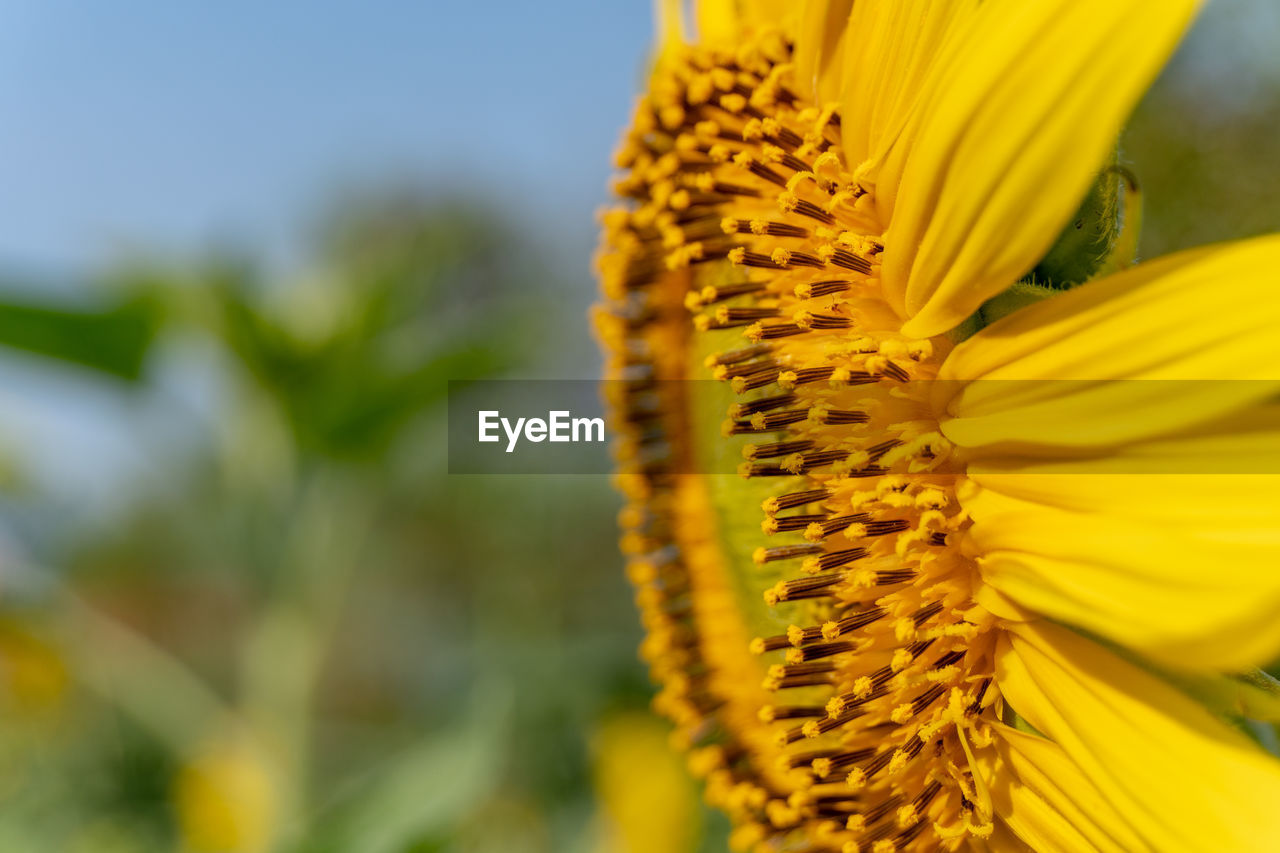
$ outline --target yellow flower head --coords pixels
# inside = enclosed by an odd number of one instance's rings
[[[598,329],[606,351],[624,494],[623,543],[648,635],[642,650],[662,688],[655,705],[675,722],[714,803],[733,816],[737,849],[766,851],[1087,850],[1241,850],[1280,833],[1280,767],[1154,669],[1159,667],[1214,674],[1261,664],[1280,652],[1280,492],[1273,476],[1170,474],[1163,462],[1276,448],[1280,304],[1268,279],[1280,258],[1280,241],[1269,239],[1149,263],[1022,308],[964,340],[955,331],[1044,259],[1103,167],[1124,119],[1192,18],[1191,0],[895,1],[699,3],[699,40],[688,41],[677,4],[665,3],[656,71],[617,156],[624,205],[606,214]],[[1178,400],[1108,380],[1252,380],[1233,384],[1188,382]],[[741,477],[718,473],[736,455]],[[1123,458],[1126,473],[1096,473]]]
[[[696,849],[700,816],[697,799],[676,757],[669,749],[667,727],[649,715],[632,712],[610,716],[595,733],[593,770],[595,788],[606,818],[600,853],[649,853],[653,851],[684,853]]]
[[[70,680],[66,662],[58,649],[48,643],[19,621],[11,618],[0,618],[0,693],[1,701],[11,710],[34,716],[47,715],[58,708],[66,698]]]
[[[256,853],[270,848],[278,811],[278,787],[263,750],[246,735],[231,733],[213,739],[182,767],[175,781],[174,798],[184,849],[197,853]]]

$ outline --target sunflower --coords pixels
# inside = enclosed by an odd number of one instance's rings
[[[951,850],[1272,850],[1280,837],[1280,765],[1260,746],[1280,703],[1261,666],[1280,654],[1280,487],[1274,476],[1280,416],[1280,298],[1274,294],[1280,239],[1264,238],[1131,265],[1133,189],[1113,164],[1119,128],[1195,15],[1191,0],[847,0],[796,4],[721,0],[696,4],[697,40],[688,40],[678,3],[662,3],[656,68],[618,153],[620,207],[605,213],[597,329],[604,345],[623,496],[622,544],[647,632],[642,651],[661,687],[654,705],[671,719],[710,800],[733,817],[735,849],[819,853]]]

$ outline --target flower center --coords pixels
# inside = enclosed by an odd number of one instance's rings
[[[968,834],[989,835],[991,809],[973,751],[990,742],[986,723],[995,713],[990,615],[972,602],[977,570],[960,548],[967,523],[929,399],[931,382],[950,342],[905,338],[877,277],[882,246],[872,187],[861,184],[841,155],[839,112],[806,104],[790,87],[790,47],[780,36],[766,33],[732,56],[697,48],[661,68],[620,151],[618,192],[633,202],[605,215],[605,246],[599,262],[606,303],[598,314],[614,390],[622,488],[629,498],[623,543],[649,635],[643,650],[663,688],[656,704],[676,722],[708,784],[708,796],[734,816],[739,843],[808,841],[812,850],[873,851],[955,849]],[[705,382],[663,383],[660,379],[719,379],[735,398],[710,421]],[[726,448],[741,452],[740,478],[700,476]],[[764,502],[755,533],[735,523]]]

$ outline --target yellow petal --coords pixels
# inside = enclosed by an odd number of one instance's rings
[[[1269,849],[1280,834],[1280,764],[1175,689],[1096,644],[1064,628],[1041,622],[1017,626],[1002,640],[997,655],[997,680],[1004,697],[1018,713],[1058,746],[1111,805],[1130,822],[1146,844],[1128,848],[1167,851],[1248,851]]]
[[[1274,270],[1280,262],[1280,237],[1273,236],[1173,255],[1094,282],[1021,309],[973,336],[953,351],[942,368],[935,405],[949,419],[943,428],[949,439],[983,457],[996,450],[1021,453],[1034,446],[1109,447],[1125,441],[1167,435],[1224,417],[1251,403],[1274,396],[1280,383],[1280,299],[1275,298]],[[1257,432],[1258,425],[1246,418],[1239,428]]]
[[[738,39],[740,23],[736,0],[697,0],[695,7],[695,17],[699,43],[709,45],[734,43]]]
[[[794,24],[795,13],[793,0],[694,0],[695,19],[699,29],[699,41],[703,43],[729,42],[736,41],[744,28],[767,26],[780,26],[789,28]]]
[[[994,742],[1005,772],[1011,774],[1012,780],[993,779],[991,786],[997,813],[1023,841],[1041,853],[1056,851],[1110,851],[1125,853],[1143,848],[1142,840],[1100,792],[1055,743],[997,723],[993,728],[997,737]]]
[[[1083,413],[1082,395],[979,417],[948,420],[942,431],[963,453],[970,474],[1150,474],[1175,475],[1280,474],[1280,406],[1266,403],[1251,405],[1227,396],[1230,391],[1240,396],[1250,383],[1223,383],[1219,399],[1223,404],[1238,403],[1233,411],[1192,426],[1177,427],[1177,418],[1195,419],[1207,405],[1197,409],[1210,395],[1185,389],[1200,383],[1143,383],[1134,381],[1113,384],[1117,392],[1115,410],[1091,417]],[[1125,408],[1143,397],[1152,405]],[[1098,395],[1088,397],[1091,404],[1099,401]]]
[[[1275,345],[1256,336],[1242,343],[1238,337],[1259,330],[1280,316],[1280,300],[1276,300],[1274,264],[1280,262],[1280,236],[1272,235],[1169,255],[1027,306],[974,335],[951,354],[944,369],[944,379],[1093,379],[1148,378],[1173,379],[1280,378],[1280,366],[1266,361],[1274,356]],[[1210,344],[1210,352],[1197,351]]]
[[[843,76],[841,81],[842,145],[849,168],[858,171],[860,181],[876,187],[875,200],[882,222],[889,223],[897,194],[896,181],[883,179],[881,168],[894,149],[909,150],[909,142],[902,135],[925,90],[924,83],[932,69],[963,52],[978,3],[974,0],[939,3],[931,0],[872,0],[856,3],[848,20],[848,40],[857,47],[843,54]]]
[[[962,504],[973,520],[970,536],[985,583],[1026,609],[1081,628],[1138,651],[1173,668],[1212,670],[1242,669],[1267,663],[1280,652],[1280,537],[1274,518],[1280,517],[1280,500],[1262,487],[1251,491],[1252,477],[1236,477],[1243,485],[1237,495],[1222,487],[1213,492],[1226,503],[1201,530],[1193,512],[1160,514],[1159,508],[1183,500],[1195,507],[1210,504],[1190,483],[1168,484],[1155,475],[1074,475],[1076,497],[1086,493],[1097,500],[1096,507],[1077,510],[999,492],[1001,488],[1017,494],[1026,475],[975,477],[960,494]],[[1261,521],[1257,501],[1271,508],[1273,520]],[[1241,506],[1244,519],[1233,523],[1229,507]],[[1132,507],[1145,499],[1155,507],[1133,511]],[[1110,502],[1108,488],[1123,496]],[[1032,491],[1048,486],[1043,479]],[[1188,491],[1171,491],[1178,484]]]
[[[910,334],[923,337],[945,332],[1028,271],[1047,251],[1093,181],[1131,109],[1176,45],[1198,5],[1197,0],[988,0],[979,6],[963,50],[931,68],[910,150],[904,155],[901,185],[887,240],[882,279]]]
[[[1280,477],[1270,475],[1128,474],[1062,474],[969,472],[969,478],[982,489],[1036,505],[1043,512],[1097,514],[1134,523],[1167,527],[1181,534],[1215,542],[1280,542],[1280,535]]]
[[[654,17],[656,38],[655,67],[663,67],[686,42],[686,36],[683,5],[682,0],[654,0]]]
[[[802,92],[821,105],[836,100],[840,95],[842,61],[844,46],[848,32],[847,24],[854,0],[803,0],[798,20],[795,53],[795,78]]]

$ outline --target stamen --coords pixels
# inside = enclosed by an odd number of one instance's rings
[[[618,154],[624,206],[603,216],[605,244],[599,266],[606,303],[595,315],[615,384],[607,395],[620,431],[623,547],[649,636],[641,650],[662,686],[654,704],[677,723],[677,740],[703,748],[691,759],[707,780],[707,798],[732,814],[740,849],[830,853],[945,850],[993,832],[990,798],[975,764],[1000,698],[991,672],[993,623],[968,597],[979,577],[971,559],[956,546],[969,523],[956,497],[957,482],[940,468],[951,451],[916,380],[933,379],[951,341],[904,338],[878,277],[886,229],[876,213],[877,164],[849,165],[840,144],[842,120],[837,106],[808,104],[796,94],[788,40],[763,31],[732,52],[688,45],[661,67]],[[729,548],[711,556],[719,514],[680,473],[692,454],[690,432],[717,424],[664,389],[664,380],[708,377],[728,383],[741,398],[725,411],[720,431],[744,457],[742,476],[781,478],[763,503],[754,566],[737,565]],[[743,645],[740,616],[718,596],[726,574],[791,627]],[[704,347],[698,336],[736,328],[745,342]],[[791,702],[761,702],[752,666],[768,691],[797,690]],[[809,540],[766,547],[768,535]],[[692,352],[708,351],[702,368],[688,369]],[[796,561],[781,577],[768,564]],[[747,536],[736,523],[721,535]]]

